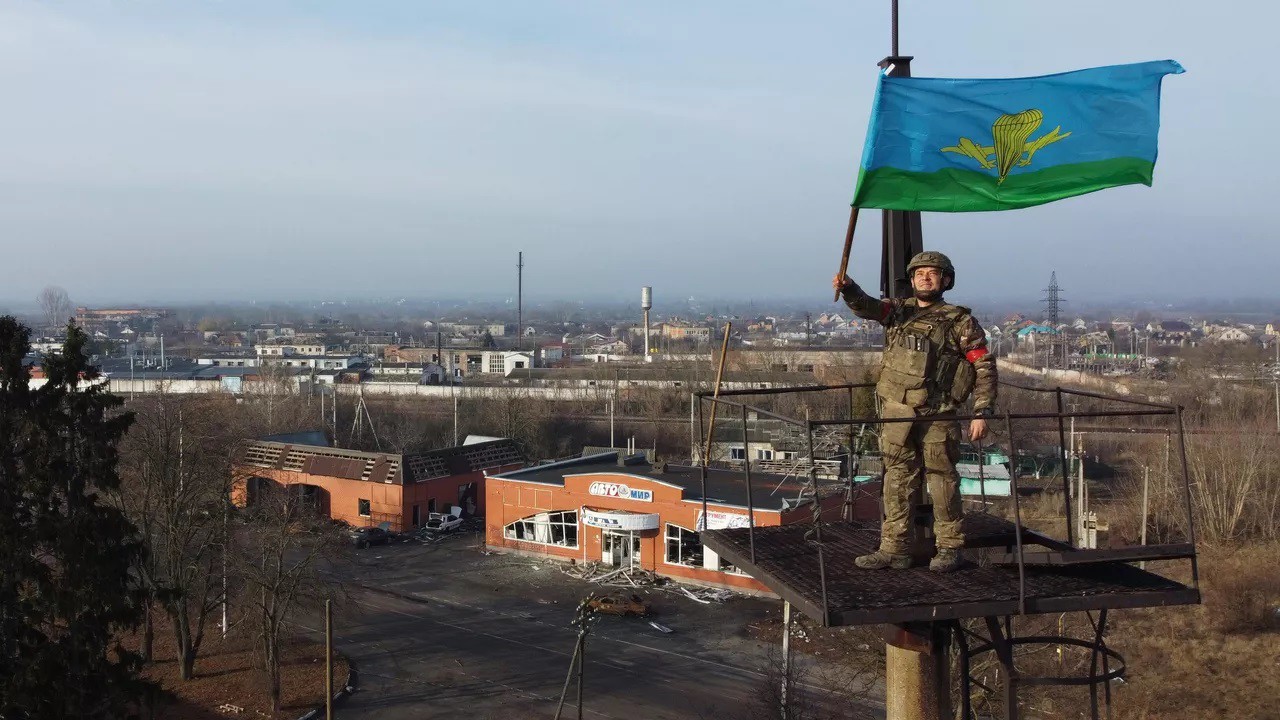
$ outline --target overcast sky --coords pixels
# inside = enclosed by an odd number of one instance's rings
[[[80,303],[467,295],[486,300],[514,294],[515,252],[525,250],[525,290],[534,298],[624,297],[652,284],[660,308],[663,297],[830,297],[879,59],[888,53],[888,2],[565,2],[488,0],[377,2],[148,1],[0,2],[0,304],[28,305],[45,284],[60,284]],[[1280,15],[1273,4],[1094,0],[1054,3],[902,1],[901,45],[919,76],[993,77],[1034,75],[1100,65],[1174,58],[1188,71],[1165,79],[1156,186],[1122,188],[1018,212],[925,215],[925,246],[950,253],[960,269],[957,296],[1038,298],[1053,269],[1071,298],[1280,295],[1280,249],[1276,244],[1278,83],[1262,61]],[[858,231],[851,274],[871,289],[878,283],[879,213],[866,213]]]

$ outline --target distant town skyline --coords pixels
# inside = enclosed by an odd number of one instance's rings
[[[466,297],[491,301],[514,296],[515,253],[526,252],[526,298],[612,300],[651,284],[662,297],[829,298],[879,60],[888,53],[888,3],[650,3],[623,7],[563,2],[288,2],[96,4],[0,2],[0,81],[8,108],[0,119],[0,220],[6,251],[0,270],[0,307],[28,307],[45,284],[64,286],[76,302],[176,304],[370,297]],[[901,44],[920,76],[1025,76],[1114,63],[1174,58],[1188,71],[1165,82],[1161,151],[1154,188],[1126,187],[1018,212],[925,216],[926,246],[951,254],[959,269],[955,302],[1036,300],[1054,269],[1072,301],[1280,299],[1276,284],[1242,271],[1280,267],[1280,248],[1266,212],[1277,148],[1267,143],[1278,94],[1243,69],[1258,65],[1279,10],[1256,1],[1227,13],[1215,6],[1085,0],[1070,10],[996,0],[975,8],[903,0]],[[879,216],[868,212],[859,227],[850,274],[867,288],[879,284]]]

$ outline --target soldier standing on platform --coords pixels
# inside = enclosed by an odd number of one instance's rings
[[[968,308],[945,303],[942,295],[954,286],[955,273],[950,260],[940,252],[926,251],[915,256],[906,268],[915,296],[907,299],[876,299],[867,295],[848,276],[837,276],[832,283],[852,310],[861,318],[877,321],[886,327],[886,339],[876,391],[881,405],[881,418],[920,418],[913,422],[883,423],[880,442],[884,468],[883,493],[885,514],[879,550],[854,560],[863,569],[905,569],[911,566],[909,525],[911,494],[920,486],[922,470],[933,502],[935,536],[938,552],[929,565],[933,571],[950,572],[961,564],[958,551],[962,546],[960,480],[955,464],[959,458],[960,426],[955,422],[929,422],[929,416],[955,414],[972,393],[976,417],[969,425],[968,438],[976,443],[988,432],[985,417],[993,414],[997,395],[997,373],[995,360],[986,347],[985,333]]]

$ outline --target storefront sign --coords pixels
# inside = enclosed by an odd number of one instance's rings
[[[652,502],[654,494],[650,490],[631,488],[625,484],[605,482],[593,482],[589,487],[589,493],[598,496],[619,498],[647,502]]]
[[[748,515],[715,511],[708,511],[705,520],[703,514],[699,512],[696,531],[700,532],[706,529],[720,529],[743,528],[750,527]],[[706,525],[709,518],[709,528]]]
[[[659,526],[659,515],[655,513],[649,514],[631,513],[612,511],[599,511],[583,507],[582,512],[582,521],[584,525],[601,528],[617,530],[656,530]]]

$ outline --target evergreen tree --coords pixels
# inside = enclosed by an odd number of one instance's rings
[[[0,317],[0,718],[121,718],[136,712],[146,685],[137,678],[138,657],[117,645],[119,631],[137,626],[143,610],[143,592],[132,571],[144,550],[134,526],[119,511],[103,503],[99,495],[118,486],[116,446],[132,422],[132,414],[118,411],[122,401],[95,382],[98,373],[88,365],[85,333],[70,324],[63,352],[44,359],[45,385],[32,389],[24,357],[29,348],[29,331],[10,316]]]

